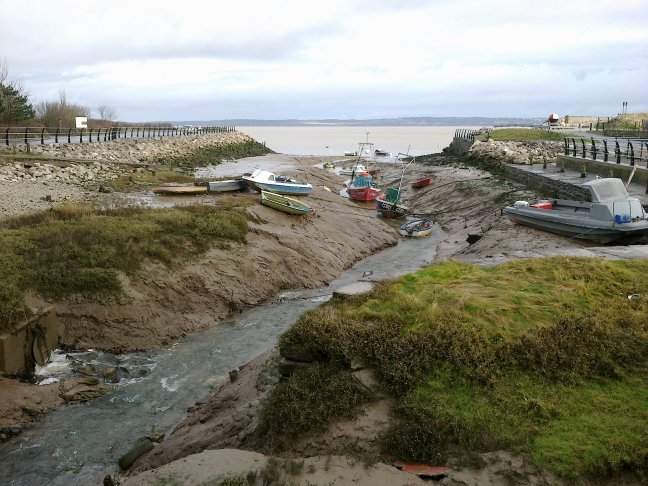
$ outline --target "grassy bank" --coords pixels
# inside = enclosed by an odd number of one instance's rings
[[[23,304],[23,293],[29,289],[44,296],[57,299],[73,295],[119,294],[122,289],[118,273],[134,274],[146,261],[156,261],[169,265],[180,259],[198,256],[214,246],[225,248],[232,242],[246,242],[247,220],[245,211],[226,203],[216,207],[199,205],[150,210],[130,208],[97,212],[85,206],[65,206],[59,209],[4,220],[0,225],[0,273],[3,277],[0,281],[0,328],[9,329],[26,316],[28,311]]]
[[[553,131],[537,129],[511,128],[505,128],[501,129],[495,129],[490,134],[491,138],[496,141],[524,141],[537,140],[560,141],[562,142],[565,136],[572,136],[570,134],[559,131]],[[484,141],[486,139],[482,136]]]
[[[648,468],[648,301],[643,293],[648,284],[648,261],[608,261],[595,259],[549,258],[513,262],[488,269],[454,262],[435,265],[395,281],[383,282],[369,294],[346,300],[334,300],[306,314],[280,338],[280,347],[299,346],[323,365],[309,371],[339,367],[337,373],[350,376],[345,367],[353,359],[360,359],[375,371],[383,386],[398,400],[392,427],[382,436],[383,452],[387,457],[439,463],[450,454],[504,449],[528,452],[537,464],[567,478],[644,471]],[[263,418],[268,429],[281,420],[286,435],[309,432],[309,427],[301,425],[293,430],[292,423],[308,424],[307,410],[316,410],[315,416],[329,416],[321,406],[338,407],[342,398],[324,387],[304,392],[298,377],[293,388],[277,388],[268,400]],[[362,404],[361,400],[344,405],[345,414],[357,413]],[[301,414],[299,421],[290,418],[291,411]],[[284,404],[277,413],[277,403]]]

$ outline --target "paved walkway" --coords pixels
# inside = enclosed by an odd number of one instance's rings
[[[596,179],[596,175],[592,174],[587,174],[585,178],[580,177],[580,172],[568,169],[561,173],[560,168],[550,162],[544,170],[542,164],[526,165],[521,165],[515,164],[514,167],[545,176],[545,177],[570,183],[576,185],[580,185],[585,182]],[[631,182],[627,189],[630,195],[639,199],[644,206],[648,205],[648,194],[646,194],[646,187],[644,184],[634,183]]]

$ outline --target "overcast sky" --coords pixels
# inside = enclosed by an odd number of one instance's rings
[[[238,118],[280,119],[369,118],[417,116],[546,116],[550,113],[609,116],[620,112],[626,100],[630,112],[648,112],[648,0],[531,0],[392,0],[214,0],[170,1],[164,0],[52,1],[4,2],[0,10],[0,61],[5,58],[11,77],[20,81],[35,101],[56,99],[63,89],[69,101],[95,109],[100,103],[112,106],[123,121],[200,120]]]

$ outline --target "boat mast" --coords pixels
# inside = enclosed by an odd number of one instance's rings
[[[400,200],[400,193],[405,170],[415,159],[415,156],[406,166],[403,161],[405,159],[399,159],[401,160],[402,170],[398,188],[398,196]],[[404,155],[406,159],[408,156],[411,145],[408,145],[408,149],[406,154],[403,154],[399,153],[396,158],[400,158],[400,155]]]

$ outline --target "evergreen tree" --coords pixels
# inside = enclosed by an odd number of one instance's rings
[[[4,84],[0,83],[0,122],[7,123],[14,123],[20,121],[25,121],[34,118],[35,114],[33,107],[28,101],[27,95],[22,95],[20,90],[10,84]]]

